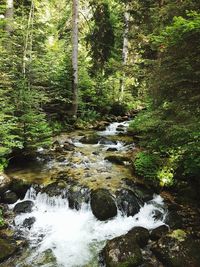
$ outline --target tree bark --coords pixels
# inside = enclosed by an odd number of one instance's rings
[[[73,0],[72,17],[72,47],[73,45],[72,52],[72,105],[71,110],[72,116],[76,118],[77,117],[78,103],[78,14],[79,4],[79,0]]]
[[[13,23],[14,9],[14,5],[13,0],[6,0],[6,9],[5,16],[6,20],[5,31],[10,35],[12,34],[13,30]]]
[[[125,76],[124,67],[125,67],[127,63],[128,53],[128,39],[129,27],[129,23],[130,15],[128,10],[129,8],[128,4],[124,13],[124,26],[123,42],[122,57],[123,71],[123,75],[121,79],[120,80],[120,101],[122,101],[124,96],[125,84],[124,85]]]

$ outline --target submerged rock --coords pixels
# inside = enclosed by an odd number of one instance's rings
[[[173,267],[181,267],[185,266],[192,267],[199,267],[200,259],[200,240],[196,240],[191,237],[188,235],[182,230],[177,229],[171,232],[167,235],[160,238],[158,242],[152,247],[152,250],[155,255],[164,265],[164,266]]]
[[[104,189],[97,189],[91,193],[91,207],[92,211],[96,218],[103,221],[104,220],[106,220],[112,218],[117,215],[117,208],[114,200],[112,196],[108,190]]]
[[[13,240],[5,239],[7,240],[0,238],[0,263],[12,256],[17,250],[17,246],[15,241]]]
[[[141,227],[137,227],[135,228],[134,228],[126,234],[108,241],[102,252],[102,255],[105,263],[107,267],[135,267],[139,266],[143,263],[143,259],[140,247],[144,247],[147,243],[149,238],[149,233],[147,229]]]
[[[15,213],[27,213],[31,212],[34,205],[33,201],[27,200],[16,204],[13,210]]]
[[[126,189],[122,189],[116,193],[117,199],[117,204],[120,211],[121,211],[128,216],[133,216],[139,212],[140,208],[140,206],[142,203],[135,195],[131,190]]]

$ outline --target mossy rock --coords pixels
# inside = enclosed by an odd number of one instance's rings
[[[0,238],[0,263],[12,256],[17,250],[17,246],[15,241],[11,240],[4,239]]]
[[[185,232],[182,230],[178,229],[171,232],[167,235],[160,238],[158,242],[152,247],[152,251],[155,255],[164,265],[164,266],[173,267],[181,267],[185,266],[192,267],[199,267],[200,259],[200,240],[194,238],[190,236]]]
[[[102,255],[104,259],[104,261],[107,267],[135,267],[139,266],[143,263],[143,259],[141,251],[139,246],[135,238],[132,234],[128,233],[128,234],[115,238],[107,242],[107,244],[104,248],[102,252]]]

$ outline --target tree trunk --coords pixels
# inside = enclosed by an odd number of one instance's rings
[[[78,13],[79,1],[77,0],[73,0],[72,19],[72,47],[73,45],[72,52],[72,73],[73,71],[72,78],[72,105],[71,112],[72,116],[76,118],[77,117],[78,103]]]
[[[129,8],[128,4],[124,13],[124,26],[123,42],[122,57],[123,71],[123,75],[121,79],[120,80],[120,101],[122,101],[124,96],[124,95],[125,83],[124,85],[125,76],[124,67],[125,67],[127,63],[128,53],[128,41],[129,25],[129,21],[130,15],[128,10]]]
[[[8,32],[9,35],[11,35],[13,31],[13,21],[14,9],[14,5],[13,0],[6,0],[6,11],[5,16],[6,20],[5,31]]]

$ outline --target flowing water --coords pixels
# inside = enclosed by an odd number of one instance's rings
[[[89,204],[82,203],[80,210],[70,209],[67,197],[67,192],[63,191],[62,196],[50,197],[45,193],[37,193],[33,187],[25,195],[25,200],[32,200],[34,204],[33,212],[18,215],[15,219],[14,228],[29,241],[29,246],[20,258],[15,259],[15,267],[34,267],[38,266],[51,267],[78,267],[83,266],[92,267],[99,266],[98,259],[98,254],[108,240],[126,233],[132,228],[136,226],[142,226],[151,230],[163,224],[165,213],[164,204],[161,197],[155,195],[152,200],[144,204],[140,209],[139,213],[134,216],[123,216],[118,210],[118,215],[114,218],[105,222],[99,221],[93,215]],[[101,144],[101,141],[94,145],[86,145],[81,143],[79,137],[75,136],[71,139],[76,148],[75,152],[71,152],[70,156],[72,160],[72,163],[69,158],[64,159],[64,163],[60,164],[53,162],[49,163],[49,169],[55,168],[64,169],[83,170],[82,174],[89,174],[99,187],[107,181],[106,176],[117,176],[117,178],[113,178],[113,184],[119,186],[120,182],[116,183],[115,179],[120,180],[119,171],[122,175],[130,173],[128,166],[123,166],[123,170],[104,160],[104,157],[108,148],[116,148],[116,154],[120,151],[126,154],[131,147],[120,141]],[[122,123],[113,123],[104,131],[99,133],[100,136],[112,136],[117,134],[117,130],[119,125],[126,127],[128,122]],[[30,229],[24,227],[24,220],[32,217],[35,217],[35,222]],[[156,219],[155,214],[157,211],[163,214],[163,219]],[[21,176],[26,177],[28,170],[25,172],[21,171]],[[41,172],[49,174],[46,166]],[[91,183],[83,182],[83,184],[91,185]],[[33,176],[37,173],[32,170]],[[12,171],[16,175],[20,173]],[[92,153],[98,151],[97,155]]]

